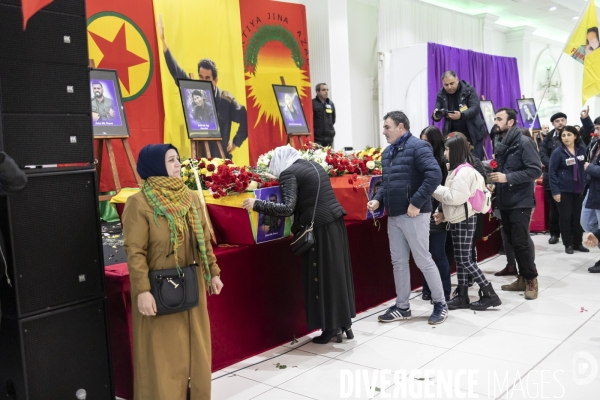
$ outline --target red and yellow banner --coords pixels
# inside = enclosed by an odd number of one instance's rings
[[[123,1],[119,0],[86,0],[88,23],[88,38],[89,58],[93,60],[96,68],[117,70],[130,134],[129,142],[135,159],[143,146],[147,144],[163,142],[163,124],[164,116],[160,77],[156,69],[158,57],[152,0]],[[115,143],[114,148],[120,181],[123,187],[138,187],[127,160],[123,147]],[[100,192],[114,190],[114,186],[108,157],[104,148],[102,176]]]
[[[312,132],[313,123],[307,28],[305,7],[301,5],[267,0],[240,0],[240,7],[246,91],[247,101],[250,160],[251,164],[255,164],[260,154],[287,143],[287,139],[278,104],[272,86],[274,84],[282,84],[282,77],[287,85],[296,86],[309,127]]]

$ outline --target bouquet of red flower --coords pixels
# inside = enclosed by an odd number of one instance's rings
[[[227,164],[223,164],[216,167],[216,171],[214,171],[214,164],[208,164],[207,169],[212,166],[214,173],[210,176],[205,176],[204,180],[207,188],[216,199],[223,197],[232,192],[240,193],[245,191],[249,184],[251,177],[245,169],[244,167],[231,167]]]

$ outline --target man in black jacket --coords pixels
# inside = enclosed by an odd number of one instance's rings
[[[21,191],[27,185],[27,176],[16,164],[14,160],[3,152],[0,152],[0,195],[5,195]],[[0,233],[0,279],[2,279],[6,273],[8,282],[10,285],[10,280],[8,280],[8,267],[6,259],[6,249],[1,232]],[[1,308],[0,306],[0,321],[1,319]]]
[[[335,133],[334,125],[336,120],[336,116],[335,107],[332,101],[328,97],[328,93],[329,89],[325,83],[318,83],[315,88],[317,95],[312,101],[313,111],[314,138],[315,142],[323,146],[332,146]]]
[[[435,108],[431,118],[436,122],[445,117],[443,130],[444,138],[450,133],[457,131],[463,133],[474,148],[473,152],[480,160],[484,160],[485,156],[483,147],[484,139],[488,132],[484,121],[480,114],[481,113],[479,97],[474,87],[467,82],[459,79],[454,71],[447,71],[441,76],[443,87],[437,95]]]
[[[514,251],[519,271],[518,280],[509,285],[503,285],[501,290],[512,291],[525,291],[524,297],[529,300],[537,298],[538,294],[537,272],[534,264],[535,260],[530,253],[529,228],[532,209],[535,207],[534,190],[535,181],[541,174],[541,165],[538,153],[534,143],[531,139],[522,135],[517,126],[517,114],[514,109],[502,108],[496,113],[495,124],[501,135],[496,135],[494,147],[494,156],[498,164],[497,170],[490,175],[491,180],[495,183],[496,201],[496,207],[500,210],[503,229],[507,239]]]
[[[558,243],[560,235],[558,207],[551,193],[548,174],[549,168],[550,157],[555,148],[561,146],[560,136],[564,128],[567,124],[567,118],[566,114],[561,112],[553,114],[551,119],[554,129],[547,134],[540,145],[539,152],[541,161],[544,167],[543,177],[544,195],[546,205],[549,206],[549,221],[550,235],[549,244],[554,244]]]

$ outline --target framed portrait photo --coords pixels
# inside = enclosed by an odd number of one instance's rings
[[[490,133],[494,125],[495,111],[492,101],[488,100],[480,100],[480,109],[488,131]]]
[[[279,109],[286,131],[288,135],[297,134],[305,134],[310,133],[302,106],[296,86],[276,85],[274,83],[273,87]]]
[[[91,106],[93,133],[95,138],[108,137],[129,137],[129,131],[126,117],[122,101],[119,82],[116,70],[92,69],[90,72],[90,84]]]
[[[221,138],[217,116],[216,104],[213,85],[211,81],[203,81],[183,79],[178,79],[183,112],[184,114],[189,138]]]
[[[258,228],[256,238],[256,243],[263,243],[269,241],[283,238],[286,224],[286,217],[271,216],[266,214],[259,213],[258,224]],[[265,201],[275,203],[283,203],[283,195],[279,186],[260,189],[254,191],[256,198]]]
[[[541,125],[539,120],[539,116],[536,115],[537,111],[534,100],[533,98],[527,98],[523,99],[517,99],[517,104],[522,125],[524,128],[536,130],[541,130]]]

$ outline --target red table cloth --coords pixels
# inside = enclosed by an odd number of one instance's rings
[[[305,321],[301,276],[300,258],[292,256],[289,250],[290,238],[257,245],[244,245],[226,248],[215,248],[215,253],[222,272],[224,287],[222,295],[208,297],[208,307],[211,323],[213,371],[218,370],[309,333]],[[395,297],[395,292],[387,231],[387,219],[382,217],[380,230],[370,221],[346,221],[350,246],[357,312],[363,311]],[[127,266],[124,262],[106,268],[107,294],[116,394],[126,399],[133,398],[133,369],[131,351],[131,304]],[[497,254],[499,246],[499,234],[495,233],[487,242],[478,242],[478,258],[482,259]],[[421,287],[421,275],[411,259],[411,288]],[[497,227],[497,222],[486,219],[484,232],[489,233]]]

